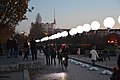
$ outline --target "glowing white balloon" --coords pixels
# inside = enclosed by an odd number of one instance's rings
[[[91,24],[91,29],[94,30],[98,30],[100,27],[100,23],[97,21],[93,21]]]
[[[45,38],[44,36],[44,41],[46,41],[50,38],[47,36]]]
[[[68,32],[67,31],[63,31],[62,33],[61,31],[61,36],[64,37],[68,36]]]
[[[76,28],[72,28],[69,32],[70,35],[72,36],[76,34],[77,34],[77,29]]]
[[[112,17],[108,17],[106,18],[105,18],[103,23],[105,27],[105,28],[110,29],[115,25],[115,21]]]
[[[78,26],[77,26],[76,30],[77,28],[77,33],[83,33],[83,27],[80,25]]]
[[[38,39],[34,41],[39,42],[41,41]]]
[[[61,33],[59,32],[58,31],[57,36],[58,38],[62,37]]]
[[[83,27],[83,31],[88,32],[92,29],[91,28],[89,24],[84,24]]]

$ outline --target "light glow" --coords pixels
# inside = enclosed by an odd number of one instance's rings
[[[112,17],[109,17],[105,18],[103,23],[106,29],[110,29],[115,25],[115,21]]]

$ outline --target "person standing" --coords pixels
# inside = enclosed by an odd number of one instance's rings
[[[99,58],[97,51],[96,52],[95,47],[93,47],[91,51],[90,51],[92,63],[92,66],[95,66],[95,61],[96,63],[97,58]]]
[[[14,54],[15,58],[17,58],[19,46],[18,48],[18,42],[15,38],[14,43]]]
[[[68,45],[65,45],[62,50],[63,56],[64,58],[65,56],[65,62],[66,62],[65,66],[67,69],[68,63],[68,61],[69,49]]]
[[[77,48],[77,55],[80,56],[80,48]]]
[[[29,46],[27,40],[26,40],[23,46],[24,48],[24,56],[23,60],[26,60],[24,59],[28,60],[29,50]]]
[[[62,49],[61,46],[58,50],[57,55],[59,65],[62,65],[62,60],[63,52],[62,54]]]
[[[51,65],[53,65],[53,61],[54,61],[54,65],[56,65],[56,51],[55,47],[52,47],[51,50]]]
[[[7,41],[6,45],[7,49],[7,58],[11,58],[12,56],[12,48],[13,50],[12,38],[10,37]]]
[[[110,58],[109,51],[110,50],[106,49],[104,51],[104,61],[108,60],[105,58],[107,57],[110,62]]]
[[[44,53],[46,57],[46,61],[47,65],[50,65],[50,54],[51,56],[50,51],[50,46],[49,45],[45,46],[45,48],[43,50]]]
[[[32,56],[32,60],[37,60],[37,51],[36,42],[32,37],[32,41],[30,43],[30,47]]]

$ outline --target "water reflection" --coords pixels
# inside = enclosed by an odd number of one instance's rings
[[[46,74],[40,77],[43,79],[48,80],[67,80],[67,73],[63,72],[58,72],[60,73],[54,73]]]

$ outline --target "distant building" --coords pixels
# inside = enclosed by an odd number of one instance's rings
[[[47,35],[45,36],[50,35],[55,33],[55,29],[56,25],[55,23],[41,23],[41,26],[44,34],[45,34]]]
[[[43,31],[47,37],[48,34],[49,35],[51,35],[55,33],[56,24],[55,13],[55,9],[54,11],[54,19],[53,23],[41,23],[41,24]]]
[[[42,18],[39,13],[38,13],[36,17],[36,22],[33,23],[32,21],[31,26],[30,33],[29,37],[32,38],[34,37],[35,39],[40,38],[47,36],[48,36],[55,33],[55,30],[54,30],[56,26],[56,21],[54,16],[54,21],[51,23],[42,23]],[[54,15],[55,15],[55,14],[54,13]]]

